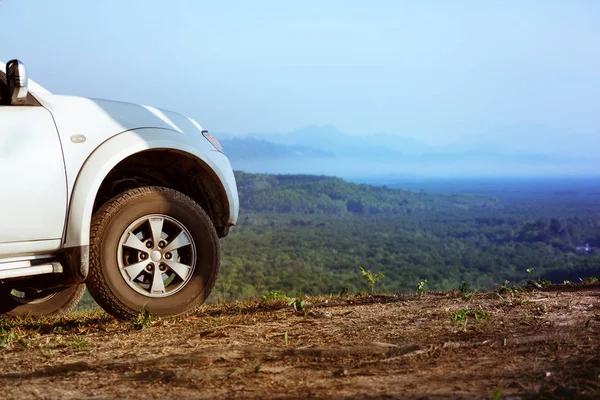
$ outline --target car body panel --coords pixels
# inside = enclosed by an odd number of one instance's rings
[[[51,254],[61,248],[62,241],[59,237],[59,239],[24,241],[5,243],[0,243],[0,262],[3,262],[14,257],[23,257],[27,259],[33,259],[36,255],[43,254]]]
[[[113,101],[70,96],[47,94],[36,94],[36,99],[52,113],[62,142],[68,182],[68,192],[70,196],[78,174],[87,159],[99,146],[112,137],[127,131],[142,128],[156,128],[174,132],[191,145],[197,147],[199,152],[208,153],[215,149],[202,135],[202,127],[192,119],[176,113],[142,105]]]
[[[89,245],[89,231],[93,204],[97,192],[104,178],[114,166],[129,156],[146,150],[157,149],[164,149],[181,152],[193,156],[211,168],[219,179],[227,196],[229,204],[229,219],[227,224],[233,225],[237,222],[239,203],[235,178],[228,159],[224,154],[213,149],[206,152],[198,146],[196,139],[173,130],[156,128],[143,128],[120,133],[96,148],[86,161],[77,178],[69,209],[66,237],[64,247],[73,247]]]
[[[44,210],[49,199],[53,205],[62,204],[60,212],[52,211],[51,220],[38,218],[44,238],[32,231],[32,221],[10,220],[15,224],[20,223],[27,228],[29,233],[11,238],[10,249],[12,255],[54,251],[62,247],[81,247],[89,244],[89,231],[95,196],[102,182],[112,168],[127,157],[142,151],[153,149],[162,149],[180,152],[195,159],[212,170],[218,179],[227,198],[229,211],[227,225],[233,225],[237,222],[239,202],[235,178],[227,157],[216,149],[203,135],[202,127],[193,119],[180,114],[148,106],[113,101],[52,94],[30,79],[27,87],[42,107],[1,106],[0,112],[10,113],[9,109],[36,109],[46,116],[33,119],[44,119],[45,131],[36,128],[44,137],[38,138],[26,157],[40,159],[40,167],[48,170],[52,178],[47,180],[42,173],[38,181],[32,181],[36,186],[31,192],[38,203],[39,210]],[[28,193],[29,189],[14,186],[13,192]],[[5,64],[0,63],[0,70],[5,71]],[[62,175],[60,183],[57,178],[59,171]],[[0,259],[5,256],[0,249]],[[32,207],[28,203],[22,207]],[[29,164],[33,165],[33,161],[28,159]],[[4,145],[0,144],[1,153]]]
[[[67,206],[67,196],[65,170],[60,142],[53,119],[49,111],[42,107],[16,106],[1,106],[0,111],[0,177],[2,184],[0,199],[0,257],[39,251],[49,252],[58,250],[63,233]],[[18,242],[24,242],[22,251],[19,250]]]

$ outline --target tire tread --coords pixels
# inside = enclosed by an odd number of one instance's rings
[[[211,221],[204,209],[185,194],[169,188],[158,186],[148,186],[128,190],[114,197],[105,203],[93,216],[90,231],[90,264],[89,275],[86,282],[92,296],[97,303],[107,312],[119,319],[132,319],[142,311],[132,309],[121,302],[109,289],[100,264],[100,255],[98,251],[101,243],[102,235],[115,213],[131,202],[141,197],[156,194],[172,197],[186,204],[192,208],[204,218]],[[218,244],[215,249],[216,267],[213,278],[193,305],[184,311],[172,316],[184,317],[194,313],[206,299],[214,286],[220,265],[220,250]],[[218,243],[217,232],[211,222],[211,231],[212,239]]]

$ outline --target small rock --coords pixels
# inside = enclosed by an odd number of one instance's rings
[[[349,375],[348,371],[345,369],[338,369],[340,370],[336,370],[333,375],[337,377],[345,377]]]
[[[308,316],[315,318],[331,318],[332,316],[331,312],[323,311],[313,310],[315,311],[310,311],[308,314]]]

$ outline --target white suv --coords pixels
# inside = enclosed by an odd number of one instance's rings
[[[0,314],[21,315],[44,315],[64,313],[74,308],[84,292],[85,284],[98,304],[117,318],[129,318],[138,314],[145,307],[155,316],[179,315],[192,312],[206,299],[216,280],[220,262],[218,238],[225,237],[238,218],[239,200],[233,171],[217,140],[191,118],[152,107],[118,102],[52,94],[34,82],[28,81],[23,63],[13,60],[6,64],[0,63]]]

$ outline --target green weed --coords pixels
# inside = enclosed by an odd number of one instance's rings
[[[425,293],[427,284],[427,279],[422,279],[424,280],[419,281],[416,286],[416,294],[418,295],[422,295]]]
[[[263,301],[274,300],[288,300],[288,297],[283,291],[279,290],[271,290],[270,292],[262,296],[261,297]]]
[[[14,340],[15,340],[16,336],[13,330],[11,329],[6,331],[3,327],[0,331],[0,349],[5,349],[9,347]]]
[[[538,285],[539,285],[543,288],[544,288],[548,287],[552,285],[552,282],[548,280],[539,278],[537,281]]]
[[[364,268],[359,266],[361,273],[362,279],[366,281],[369,285],[371,289],[371,293],[374,293],[374,288],[376,284],[380,279],[384,277],[384,274],[381,272],[376,273],[378,274],[374,274],[370,271],[365,271],[365,269]]]
[[[288,306],[292,306],[294,310],[294,311],[299,312],[305,311],[306,307],[305,301],[297,298],[290,298],[288,301]]]
[[[482,311],[476,311],[468,309],[461,309],[454,312],[450,317],[451,322],[452,326],[460,326],[462,323],[462,328],[466,329],[469,319],[473,319],[477,322],[484,320],[488,320],[488,314]]]
[[[139,315],[133,320],[132,325],[134,329],[138,330],[142,330],[151,326],[152,326],[152,319],[149,311],[147,307],[145,306],[144,306]]]
[[[45,346],[40,348],[39,351],[42,356],[49,359],[50,358],[52,357],[52,351],[49,345],[47,343]]]
[[[464,292],[463,298],[464,300],[469,301],[473,300],[474,296],[475,298],[475,293],[473,292],[466,292],[465,294]]]
[[[527,269],[526,270],[527,274],[529,275],[532,280],[534,277],[534,268],[529,268]]]
[[[534,280],[535,276],[534,272],[534,268],[529,268],[525,270],[531,279],[530,284],[539,288],[545,288],[551,286],[552,284],[549,280],[543,279],[541,277],[536,280]]]
[[[505,280],[505,282],[504,283],[499,285],[499,289],[498,290],[500,294],[504,294],[513,293],[514,291],[514,290],[510,282],[511,281]]]
[[[492,394],[491,399],[492,400],[500,400],[502,397],[503,388],[499,388]]]
[[[71,336],[67,338],[67,345],[77,351],[81,351],[85,349],[87,347],[87,343],[85,339],[77,336]]]

